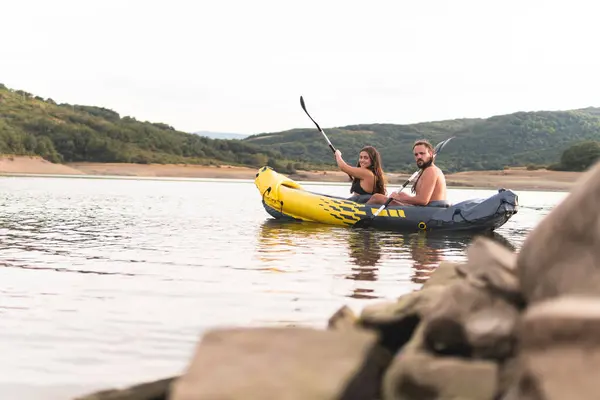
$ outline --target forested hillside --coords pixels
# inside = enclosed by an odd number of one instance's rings
[[[334,146],[340,149],[348,162],[354,162],[362,145],[374,145],[381,152],[385,169],[391,171],[411,171],[415,168],[411,148],[415,139],[426,138],[434,144],[451,136],[456,136],[444,149],[437,162],[447,171],[502,169],[506,166],[547,166],[553,164],[557,167],[563,151],[580,142],[588,140],[600,141],[600,108],[589,108],[579,110],[550,112],[522,112],[483,119],[462,119],[406,125],[380,124],[355,125],[324,130]],[[326,159],[333,160],[332,154],[321,134],[316,129],[296,129],[277,133],[254,135],[243,140],[248,143],[260,144],[272,150],[281,152],[283,156],[310,162]]]
[[[39,155],[54,162],[88,161],[105,162],[160,163],[221,164],[225,163],[259,167],[268,163],[283,170],[291,169],[293,165],[283,158],[278,151],[237,140],[216,140],[178,131],[164,123],[143,122],[127,116],[121,117],[117,112],[100,107],[64,104],[58,104],[50,98],[44,99],[23,91],[9,89],[0,83],[0,154]]]
[[[113,110],[94,106],[58,104],[50,98],[45,99],[20,90],[11,90],[0,83],[0,154],[39,155],[53,162],[87,161],[102,162],[221,164],[244,165],[254,167],[269,165],[284,173],[307,168],[336,168],[334,158],[323,137],[315,128],[297,129],[282,132],[254,135],[241,140],[218,140],[178,131],[165,123],[140,121],[128,116],[123,117]],[[411,172],[415,169],[411,148],[415,139],[428,138],[433,144],[455,135],[436,162],[446,171],[502,169],[507,166],[551,167],[555,169],[577,170],[597,159],[600,151],[600,108],[588,108],[579,110],[548,112],[522,112],[483,119],[461,119],[405,125],[385,124],[369,124],[340,127],[325,130],[333,144],[342,151],[346,160],[353,165],[361,147],[365,145],[375,145],[382,154],[385,170],[389,172]]]

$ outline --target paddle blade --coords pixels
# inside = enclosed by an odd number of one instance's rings
[[[434,155],[437,155],[446,145],[450,140],[454,138],[455,137],[451,137],[439,143],[435,146],[434,151]]]
[[[310,118],[317,128],[323,135],[332,151],[335,153],[335,149],[324,132],[319,125],[312,117],[308,112],[306,109],[304,101],[302,96],[300,96],[300,102],[302,107],[304,111],[307,115]]]

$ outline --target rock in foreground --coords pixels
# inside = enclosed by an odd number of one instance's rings
[[[375,399],[378,395],[382,374],[389,359],[377,343],[377,336],[372,332],[357,330],[349,332],[327,331],[305,328],[257,328],[253,329],[221,329],[211,331],[204,335],[188,370],[174,385],[172,391],[172,400],[220,399],[226,400],[277,399],[296,400],[305,399],[326,400]]]
[[[539,303],[529,309],[524,315],[521,331],[520,377],[515,384],[516,399],[557,400],[567,399],[590,400],[599,398],[598,372],[600,368],[600,297],[565,296],[560,298]]]
[[[600,295],[600,163],[598,163],[584,174],[568,197],[553,209],[528,236],[522,247],[517,260],[520,280],[523,294],[529,303],[541,301],[568,294],[583,294]]]
[[[407,400],[418,399],[423,400],[430,399],[493,400],[497,390],[497,381],[498,367],[495,363],[488,361],[478,361],[454,357],[437,357],[423,353],[410,353],[397,358],[388,370],[383,383],[384,399],[389,400]]]
[[[105,390],[83,397],[79,397],[74,400],[168,400],[169,396],[170,386],[175,378],[169,378],[151,382],[135,385],[125,389],[115,389]]]

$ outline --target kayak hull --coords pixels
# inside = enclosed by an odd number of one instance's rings
[[[371,228],[404,232],[425,231],[467,231],[471,232],[492,231],[502,226],[518,211],[518,196],[510,190],[499,189],[497,193],[487,198],[479,199],[471,199],[446,207],[414,206],[389,206],[373,219],[369,225]],[[267,213],[275,219],[305,221],[344,226],[352,226],[362,219],[371,218],[381,205],[368,205],[351,201],[340,197],[306,191],[300,184],[268,167],[261,167],[256,174],[255,184],[262,198],[262,203]]]

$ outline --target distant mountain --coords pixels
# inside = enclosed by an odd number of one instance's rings
[[[381,152],[385,172],[399,171],[410,172],[415,168],[411,149],[415,139],[426,138],[435,144],[452,136],[456,137],[444,149],[436,163],[446,171],[451,172],[470,170],[499,170],[507,166],[547,166],[559,162],[562,152],[572,146],[585,141],[600,141],[600,108],[589,107],[581,109],[562,111],[519,112],[487,118],[460,119],[418,123],[405,125],[389,124],[365,124],[337,127],[323,128],[333,145],[341,150],[346,161],[352,164],[356,162],[360,149],[366,145],[373,145]],[[307,163],[328,162],[335,166],[333,156],[322,136],[314,127],[248,136],[242,142],[256,144],[263,150],[269,150],[280,153],[283,158]]]
[[[193,132],[194,134],[205,137],[213,139],[225,139],[227,140],[232,139],[236,139],[240,140],[245,138],[249,136],[249,135],[244,134],[232,133],[218,132],[208,131],[196,131],[198,132]]]

